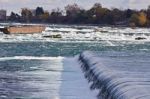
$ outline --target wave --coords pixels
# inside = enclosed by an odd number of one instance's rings
[[[60,56],[56,57],[43,57],[29,56],[14,56],[12,57],[0,57],[0,61],[13,60],[61,60],[65,58]]]
[[[47,31],[52,31],[55,32],[55,31],[59,32],[57,31],[62,32],[94,32],[94,29],[85,29],[81,28],[83,29],[71,28],[72,27],[68,28],[56,28],[48,27],[44,30]]]

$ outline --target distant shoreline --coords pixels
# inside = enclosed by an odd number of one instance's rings
[[[34,22],[30,23],[26,23],[22,22],[23,23],[13,22],[0,22],[0,25],[4,25],[9,26],[14,25],[12,26],[21,25],[42,25],[46,26],[53,25],[59,25],[57,26],[62,25],[66,26],[64,25],[69,26],[92,26],[105,27],[119,28],[150,28],[145,26],[146,27],[139,27],[137,26],[133,27],[126,25],[113,25],[99,24],[66,24],[56,23],[58,24],[54,23],[38,23]]]

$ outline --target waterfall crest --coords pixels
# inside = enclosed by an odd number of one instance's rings
[[[79,60],[81,63],[81,67],[84,73],[85,77],[91,85],[90,89],[91,88],[93,90],[97,90],[99,91],[98,96],[97,94],[98,99],[150,99],[150,73],[147,71],[150,71],[149,66],[148,64],[144,65],[145,66],[140,65],[142,62],[146,62],[148,60],[141,60],[141,57],[135,59],[137,63],[137,65],[134,64],[134,58],[131,62],[130,59],[126,59],[126,57],[133,57],[131,58],[136,57],[136,55],[130,56],[131,55],[127,56],[113,57],[112,60],[110,56],[106,58],[98,56],[97,53],[90,52],[86,51],[88,52],[84,52],[79,56]],[[148,55],[146,59],[148,59],[150,58]],[[128,64],[128,66],[125,65]]]

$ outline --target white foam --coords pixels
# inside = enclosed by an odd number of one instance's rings
[[[105,53],[105,57],[102,57],[97,54],[99,53],[85,52],[81,54],[79,60],[84,64],[81,64],[81,68],[82,67],[85,74],[85,77],[92,83],[90,87],[94,86],[94,89],[99,89],[99,96],[102,95],[104,99],[109,99],[113,98],[118,99],[134,99],[138,98],[140,99],[141,96],[145,98],[141,98],[143,99],[148,99],[150,98],[146,96],[150,96],[149,75],[150,75],[149,70],[149,65],[147,62],[149,61],[149,57],[144,57],[141,55],[147,55],[141,53],[140,57],[137,56],[139,55],[129,55],[128,57],[126,56],[120,56],[121,53],[117,53],[113,55],[115,55],[115,57],[106,57],[107,56]]]
[[[59,60],[65,58],[63,57],[59,57],[61,56],[57,57],[43,57],[29,56],[16,56],[12,57],[0,57],[0,61],[13,60]]]
[[[86,29],[82,28],[84,29],[71,28],[72,27],[68,28],[56,28],[46,27],[45,31],[54,31],[67,32],[93,32],[95,30],[93,29]]]
[[[74,27],[70,26],[64,27],[66,26],[62,26],[56,27],[50,26],[46,28],[46,30],[41,33],[35,34],[18,34],[6,35],[4,34],[0,36],[0,42],[15,42],[32,41],[45,41],[49,42],[58,41],[84,41],[82,42],[89,41],[98,41],[98,42],[102,40],[107,42],[108,41],[126,41],[143,42],[150,42],[150,29],[144,28],[138,28],[134,29],[128,28],[120,28],[102,27],[98,28],[98,27],[86,27],[78,26]],[[62,38],[52,38],[44,37],[44,35],[48,36],[49,35],[57,35],[57,34],[61,35]]]

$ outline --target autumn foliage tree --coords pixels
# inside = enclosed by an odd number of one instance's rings
[[[143,26],[141,27],[146,26],[147,20],[147,16],[144,12],[140,12],[139,15],[138,19],[139,17],[139,23],[138,21],[139,26]]]
[[[143,12],[139,12],[141,13],[135,13],[131,16],[130,21],[130,25],[140,26],[141,27],[146,26],[147,22],[147,17],[145,13]]]

